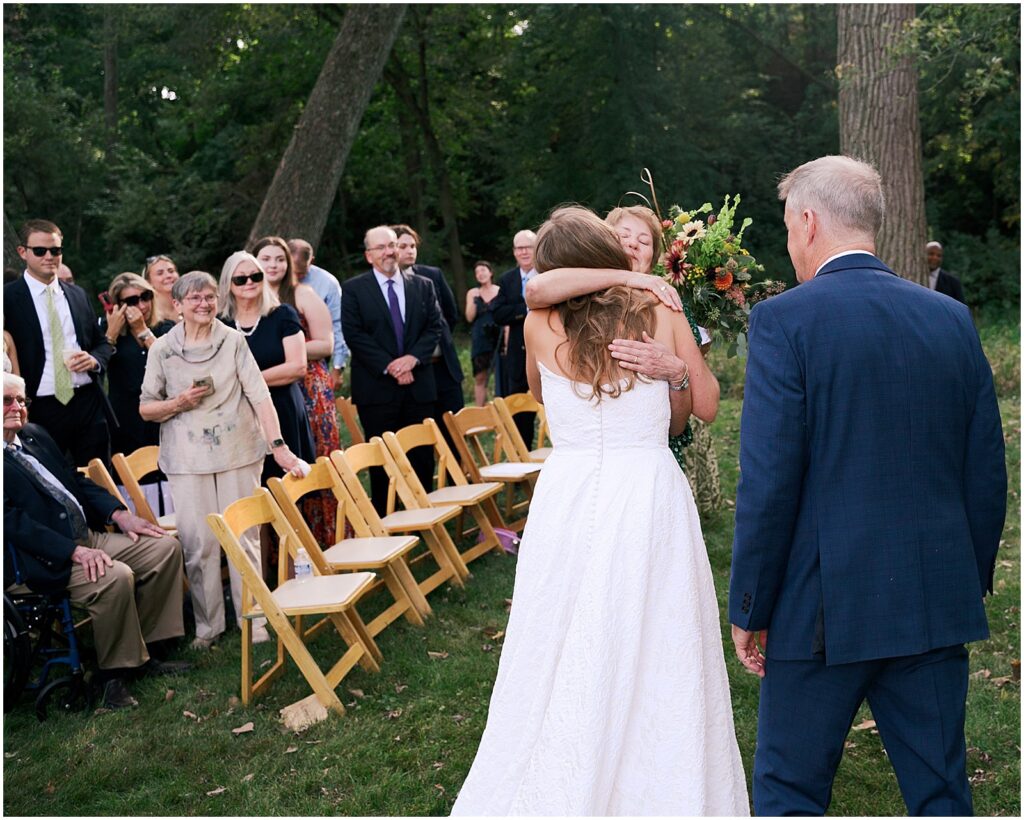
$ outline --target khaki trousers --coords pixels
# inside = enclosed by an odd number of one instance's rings
[[[85,608],[90,613],[99,668],[104,669],[140,667],[150,658],[145,644],[184,635],[181,599],[182,558],[179,542],[171,536],[157,537],[141,536],[135,541],[125,534],[91,532],[89,546],[103,551],[114,560],[113,567],[106,567],[106,574],[92,583],[80,565],[74,563],[68,586],[71,602]]]
[[[253,494],[260,485],[263,459],[251,465],[213,474],[168,474],[175,506],[175,520],[184,553],[185,569],[189,581],[196,627],[196,637],[214,640],[223,633],[226,625],[221,577],[220,544],[207,523],[206,516],[211,513],[221,513],[230,503]],[[249,530],[240,539],[241,545],[257,568],[262,565],[258,530]],[[229,563],[231,595],[237,623],[241,625],[242,582],[239,572]]]

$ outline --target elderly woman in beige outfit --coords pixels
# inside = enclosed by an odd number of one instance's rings
[[[207,649],[225,630],[219,544],[206,522],[206,516],[253,492],[259,485],[264,459],[268,449],[281,469],[301,476],[302,464],[281,439],[279,421],[267,387],[243,335],[218,321],[218,285],[210,274],[197,271],[184,275],[173,285],[172,299],[184,319],[151,347],[141,394],[140,413],[144,419],[161,423],[159,465],[169,480],[176,507],[176,524],[183,547],[196,624],[195,648]],[[237,619],[241,612],[241,577],[232,566],[230,573],[232,598]],[[260,567],[259,541],[248,534],[241,540],[255,566]],[[266,636],[265,628],[257,625],[254,639]]]

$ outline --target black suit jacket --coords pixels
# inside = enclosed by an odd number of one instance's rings
[[[36,592],[56,592],[66,588],[72,567],[70,556],[77,545],[72,538],[72,529],[64,506],[41,480],[13,460],[4,450],[3,465],[4,540],[16,552],[23,582]],[[102,531],[113,511],[124,508],[115,498],[74,469],[63,457],[54,441],[42,427],[28,423],[18,435],[25,450],[45,466],[78,501],[85,513],[90,530]],[[5,550],[4,579],[5,588],[15,582],[10,554]]]
[[[371,269],[343,283],[342,316],[343,333],[351,352],[351,381],[352,399],[355,404],[383,404],[399,401],[408,394],[420,402],[435,402],[437,396],[431,358],[441,338],[443,322],[433,285],[427,278],[414,274],[400,274],[404,281],[406,308],[404,322],[404,351],[399,351],[388,305]],[[413,370],[414,382],[404,387],[385,372],[387,365],[404,353],[414,356],[420,362]]]
[[[413,266],[413,272],[428,279],[433,283],[438,300],[443,322],[442,335],[440,344],[441,354],[444,360],[448,373],[455,382],[461,382],[464,376],[453,340],[452,332],[458,320],[458,315],[454,295],[440,268],[418,264]]]
[[[507,393],[527,392],[529,388],[526,375],[526,354],[523,329],[526,316],[528,312],[522,291],[522,279],[519,267],[516,267],[502,274],[499,283],[499,293],[493,303],[492,311],[495,321],[500,325],[507,325],[509,329],[508,349],[503,361]]]
[[[941,268],[939,268],[935,291],[949,296],[966,305],[961,281],[957,277]]]

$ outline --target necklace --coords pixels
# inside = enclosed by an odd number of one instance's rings
[[[258,327],[258,326],[262,317],[258,316],[255,323],[250,329],[246,330],[242,327],[240,323],[237,324],[237,328],[244,336],[248,337],[252,336]]]

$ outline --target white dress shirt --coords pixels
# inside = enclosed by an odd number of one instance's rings
[[[815,276],[827,265],[834,260],[844,256],[856,254],[866,254],[876,258],[878,257],[871,251],[860,249],[854,249],[845,251],[835,254],[827,259],[819,266],[815,272]]]
[[[937,268],[930,271],[929,276],[928,283],[929,289],[935,291],[937,288],[937,282],[939,274],[941,268]]]
[[[36,471],[41,479],[56,493],[73,503],[81,513],[83,521],[88,521],[85,512],[73,494],[68,491],[61,481],[57,478],[37,459],[29,452],[25,448],[19,437],[15,435],[12,444],[20,447],[20,455],[25,458]],[[10,445],[4,441],[4,448],[7,449]]]
[[[373,273],[379,284],[386,305],[390,306],[388,281],[394,281],[394,289],[397,296],[399,307],[403,322],[405,321],[406,313],[406,305],[404,285],[404,277],[398,271],[390,278],[374,268]]]
[[[25,271],[24,279],[28,287],[40,326],[44,349],[44,365],[39,385],[36,392],[36,396],[51,396],[55,395],[53,353],[48,314],[46,293],[48,289],[53,293],[53,300],[64,337],[64,351],[81,350],[76,334],[69,305],[56,277],[49,285],[44,285]],[[71,373],[73,386],[77,388],[90,383],[91,379],[89,375],[84,373]]]

